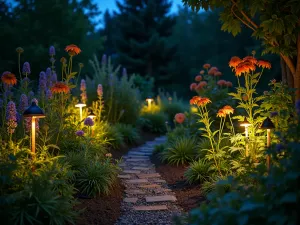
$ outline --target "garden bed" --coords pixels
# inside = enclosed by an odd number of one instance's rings
[[[198,207],[201,202],[205,201],[205,197],[201,194],[200,185],[192,185],[186,182],[186,180],[184,177],[184,173],[188,167],[184,166],[178,166],[166,164],[162,163],[157,154],[151,157],[152,164],[155,164],[156,170],[162,177],[162,178],[166,180],[170,189],[175,193],[179,204],[186,212],[192,209]]]
[[[120,208],[123,197],[124,187],[119,180],[118,180],[111,192],[108,196],[100,195],[94,198],[88,199],[84,199],[82,198],[78,199],[79,203],[75,208],[76,212],[77,211],[83,210],[82,214],[80,215],[76,225],[110,225],[114,224],[119,217],[121,212]],[[132,148],[141,145],[147,141],[154,140],[158,135],[150,133],[144,132],[140,132],[141,138],[135,145],[128,146],[130,145],[125,145],[118,149],[111,149],[110,152],[114,159],[119,159],[125,154]]]

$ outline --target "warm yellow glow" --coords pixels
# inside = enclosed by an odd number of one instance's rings
[[[77,107],[81,108],[86,106],[87,105],[83,103],[79,103],[74,106]]]
[[[147,98],[146,100],[148,104],[148,110],[151,110],[151,102],[154,100],[151,98]]]
[[[191,112],[194,113],[198,112],[198,111],[197,107],[193,106],[191,106],[190,109]]]
[[[88,115],[89,118],[93,119],[97,116],[94,115]]]

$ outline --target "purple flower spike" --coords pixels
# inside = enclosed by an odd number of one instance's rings
[[[84,125],[87,126],[93,126],[94,125],[94,121],[89,117],[87,117],[84,121]]]
[[[98,84],[97,91],[98,96],[101,97],[103,94],[103,88],[101,84]]]
[[[46,97],[47,99],[51,99],[52,97],[52,93],[50,89],[47,89],[46,93]]]
[[[126,68],[123,68],[122,72],[122,76],[126,76],[127,78],[127,72]]]
[[[101,62],[102,64],[106,64],[107,62],[107,58],[106,54],[103,54]]]
[[[273,117],[278,116],[278,112],[275,111],[270,113],[270,117]]]
[[[40,93],[44,93],[46,90],[47,85],[47,81],[45,72],[41,71],[43,72],[40,72],[39,77],[39,89]]]
[[[9,101],[7,105],[6,119],[7,121],[7,131],[9,134],[13,134],[14,133],[17,126],[17,113],[15,103],[13,101]]]
[[[55,54],[55,47],[54,46],[50,46],[49,50],[49,54],[50,56],[54,56]]]
[[[49,78],[50,79],[51,78],[51,74],[52,74],[51,68],[48,67],[46,70],[46,74],[47,80]]]
[[[295,105],[297,113],[300,114],[300,100],[297,100]]]
[[[84,137],[84,131],[80,130],[79,130],[75,132],[76,136],[82,137],[83,135]]]
[[[23,65],[22,72],[24,72],[22,73],[27,75],[31,74],[31,71],[29,62],[25,62]]]
[[[28,99],[26,95],[24,94],[23,93],[20,97],[19,109],[20,113],[22,113],[27,109],[28,105]]]
[[[53,72],[51,78],[52,83],[56,83],[57,81],[57,76],[56,72]]]
[[[84,79],[81,80],[80,89],[81,91],[85,91],[86,89],[86,83]]]

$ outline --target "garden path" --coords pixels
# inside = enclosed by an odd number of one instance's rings
[[[124,162],[120,164],[122,170],[119,176],[122,180],[125,187],[125,196],[121,206],[122,214],[116,223],[116,225],[139,225],[154,224],[167,225],[172,224],[172,217],[174,214],[179,215],[182,211],[179,206],[175,205],[177,200],[174,193],[168,187],[165,180],[161,179],[160,174],[155,172],[155,166],[151,164],[150,157],[156,145],[166,142],[166,136],[156,138],[154,141],[147,142],[143,145],[137,148],[131,149],[124,157],[123,155]]]

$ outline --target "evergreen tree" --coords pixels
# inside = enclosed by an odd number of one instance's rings
[[[171,4],[168,0],[125,0],[124,3],[117,1],[117,5],[119,9],[120,13],[116,14],[117,17],[116,26],[118,30],[115,35],[115,45],[118,55],[119,61],[122,66],[127,67],[129,72],[136,73],[143,75],[148,75],[155,78],[157,86],[160,86],[169,81],[170,76],[167,73],[167,64],[171,61],[175,51],[175,48],[167,43],[167,39],[171,34],[173,25],[176,23],[173,17],[167,15],[169,12]]]

